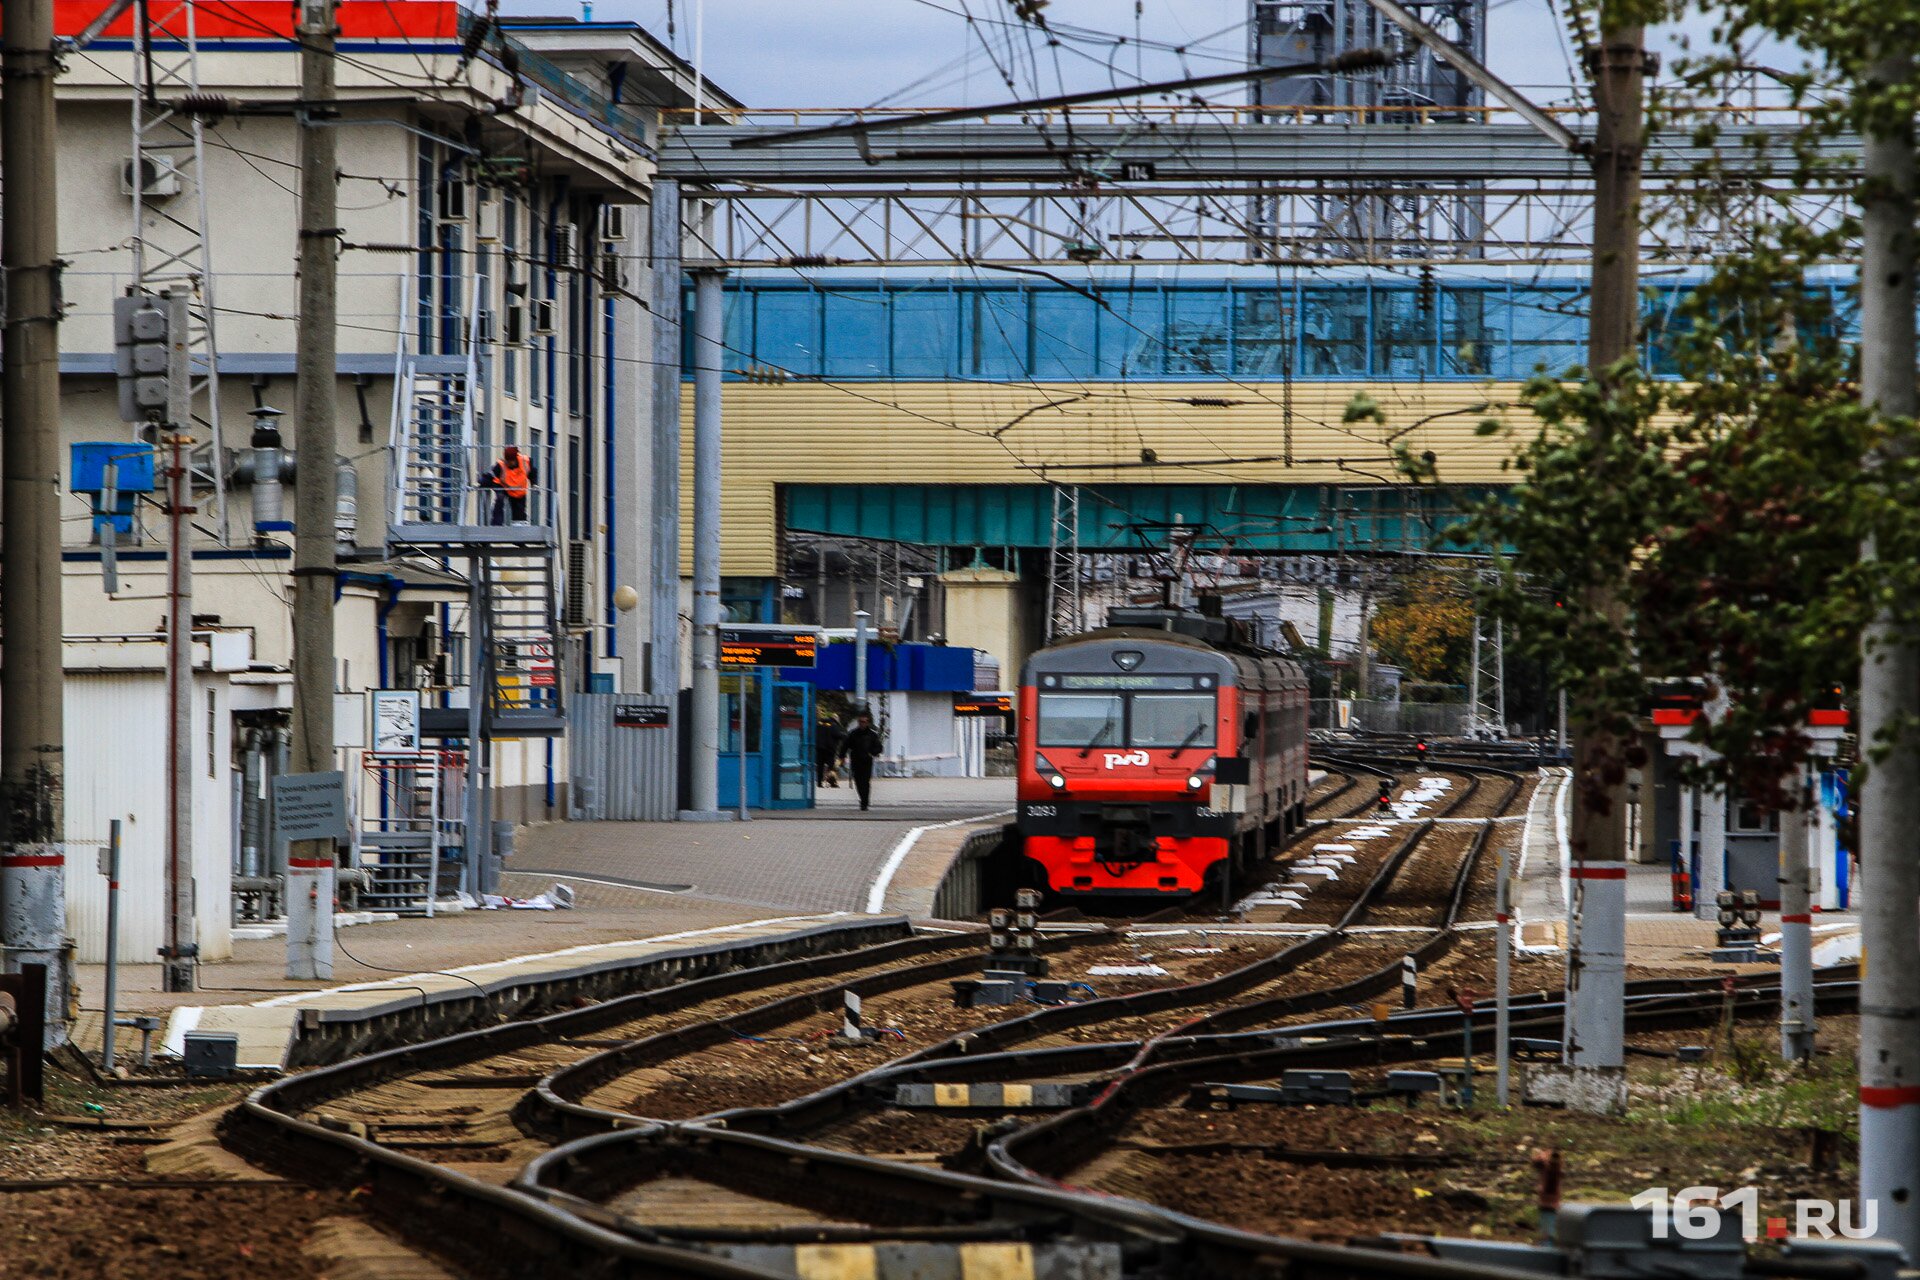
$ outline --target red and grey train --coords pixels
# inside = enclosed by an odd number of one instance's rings
[[[1113,609],[1108,627],[1061,640],[1033,654],[1022,673],[1018,712],[1018,832],[1025,857],[1037,865],[1049,890],[1060,895],[1189,896],[1250,864],[1303,821],[1308,783],[1307,739],[1308,685],[1302,668],[1279,654],[1241,642],[1230,620],[1173,609]],[[1227,803],[1228,786],[1244,777],[1244,806]]]

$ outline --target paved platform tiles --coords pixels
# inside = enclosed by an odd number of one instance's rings
[[[517,837],[514,869],[633,885],[675,888],[683,895],[730,903],[809,910],[867,910],[871,889],[904,839],[916,830],[1012,810],[1013,779],[877,779],[872,811],[861,813],[847,788],[821,790],[819,810],[757,812],[747,823],[555,823],[524,829]],[[926,869],[916,866],[913,877],[924,877]]]
[[[844,912],[763,918],[725,925],[565,948],[437,970],[424,970],[313,990],[290,991],[245,1003],[182,1004],[170,1010],[163,1043],[167,1051],[178,1054],[187,1031],[230,1031],[238,1036],[241,1067],[275,1067],[286,1062],[298,1023],[310,1014],[358,1019],[412,1011],[432,1001],[464,998],[477,991],[498,991],[628,966],[663,957],[815,932],[859,918]]]
[[[865,910],[884,869],[893,888],[873,910],[894,910],[897,897],[919,903],[923,914],[960,841],[937,840],[919,850],[923,836],[970,829],[972,819],[1012,807],[1011,779],[881,779],[876,782],[874,808],[862,814],[848,789],[823,791],[823,811],[759,815],[745,824],[562,823],[523,828],[501,889],[509,897],[530,898],[560,880],[575,891],[573,911],[476,911],[376,922],[337,931],[334,979],[305,983],[284,978],[285,943],[281,937],[236,941],[232,959],[202,966],[199,991],[163,993],[159,965],[121,965],[119,1012],[166,1014],[174,1048],[188,1025],[239,1031],[256,1060],[286,1038],[299,1009],[363,1009],[468,985],[453,972],[480,982],[516,966],[531,974],[575,965],[584,947],[605,958],[638,948],[638,954],[688,931],[732,930],[746,937],[773,921]],[[83,1011],[74,1036],[81,1048],[97,1053],[101,1043],[104,966],[83,965],[80,974]],[[119,1051],[138,1053],[139,1035],[123,1028]],[[175,1018],[179,1008],[207,1010]]]

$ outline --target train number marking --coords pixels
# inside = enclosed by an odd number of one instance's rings
[[[1058,816],[1057,807],[1053,805],[1031,804],[1027,806],[1027,816],[1034,818],[1052,818]]]
[[[1150,757],[1144,749],[1124,753],[1108,752],[1103,754],[1103,767],[1110,769],[1122,766],[1147,766],[1150,762]]]

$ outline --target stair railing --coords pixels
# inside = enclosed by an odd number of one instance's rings
[[[411,310],[414,278],[411,270],[403,273],[396,335],[392,409],[390,417],[389,465],[390,514],[389,528],[404,524],[406,492],[410,470],[408,454],[412,397],[411,375],[412,369],[407,359],[407,339],[413,325]]]

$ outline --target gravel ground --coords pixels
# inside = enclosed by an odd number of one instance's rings
[[[237,1183],[232,1187],[137,1188],[105,1186],[72,1187],[0,1196],[0,1276],[8,1280],[202,1280],[316,1280],[326,1274],[322,1262],[302,1251],[315,1222],[342,1212],[339,1196],[297,1188],[255,1187]]]
[[[45,1076],[47,1095],[45,1108],[12,1112],[0,1109],[0,1180],[132,1176],[140,1174],[143,1146],[125,1139],[144,1135],[137,1131],[89,1130],[50,1123],[50,1117],[91,1117],[88,1106],[100,1107],[102,1120],[147,1123],[174,1122],[238,1100],[249,1086],[223,1085],[204,1088],[144,1088],[136,1086],[102,1087],[74,1075],[50,1061]]]
[[[883,1030],[883,1039],[854,1046],[834,1038],[841,1022],[838,1013],[822,1013],[634,1073],[635,1089],[619,1100],[624,1110],[654,1119],[688,1119],[733,1107],[774,1105],[797,1098],[951,1036],[1023,1014],[1037,1005],[961,1008],[952,1003],[950,979],[864,1000],[865,1022]],[[1054,955],[1051,977],[1088,984],[1100,997],[1191,982],[1243,967],[1274,946],[1263,940],[1236,939],[1210,955],[1179,955],[1172,949],[1119,941]],[[1153,964],[1168,971],[1159,977],[1116,977],[1090,973],[1097,966]]]
[[[1535,1228],[1533,1150],[1558,1149],[1564,1162],[1566,1199],[1623,1198],[1647,1187],[1662,1185],[1758,1186],[1764,1212],[1782,1213],[1793,1198],[1849,1196],[1852,1176],[1844,1159],[1832,1169],[1814,1170],[1807,1165],[1808,1139],[1803,1127],[1646,1110],[1641,1098],[1650,1091],[1716,1094],[1739,1088],[1730,1077],[1703,1070],[1697,1078],[1678,1081],[1671,1063],[1634,1059],[1629,1064],[1637,1111],[1621,1119],[1531,1109],[1461,1112],[1384,1103],[1363,1107],[1244,1107],[1227,1112],[1173,1106],[1142,1112],[1120,1133],[1118,1144],[1071,1175],[1071,1180],[1111,1192],[1137,1196],[1246,1229],[1337,1241],[1384,1231],[1440,1231],[1448,1234],[1527,1238]]]

